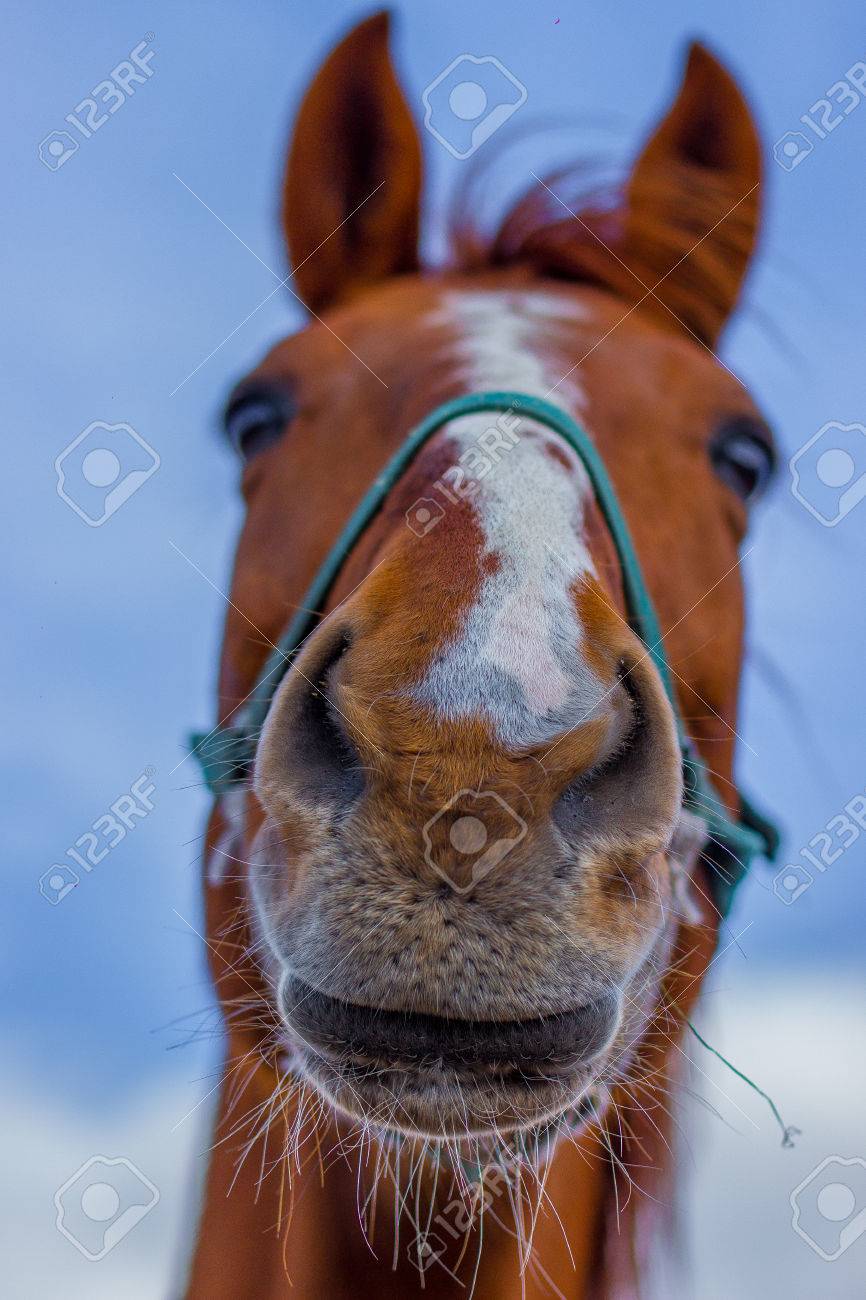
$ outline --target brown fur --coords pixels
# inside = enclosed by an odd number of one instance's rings
[[[323,621],[288,674],[271,710],[227,873],[205,891],[212,974],[227,1018],[227,1062],[189,1298],[199,1300],[418,1295],[419,1272],[395,1234],[402,1213],[392,1186],[383,1181],[367,1246],[357,1220],[356,1187],[384,1157],[407,1182],[419,1146],[410,1138],[395,1156],[368,1134],[359,1147],[348,1115],[380,1120],[372,1090],[361,1105],[331,1069],[296,1091],[284,1081],[277,950],[331,995],[385,1011],[402,1008],[486,1021],[563,1013],[606,980],[625,989],[621,1018],[606,1050],[605,1081],[614,1095],[599,1123],[558,1144],[547,1168],[548,1211],[538,1217],[531,1268],[523,1274],[500,1197],[481,1234],[457,1175],[417,1174],[423,1217],[466,1223],[424,1275],[425,1295],[446,1300],[473,1283],[479,1300],[545,1295],[635,1297],[665,1190],[668,1094],[677,1074],[677,1037],[715,945],[716,922],[708,904],[699,925],[673,915],[667,846],[679,799],[678,761],[670,711],[637,637],[625,626],[618,558],[596,506],[588,509],[582,532],[597,574],[573,590],[591,668],[612,692],[605,712],[544,747],[517,753],[498,745],[481,718],[443,723],[408,690],[461,623],[468,604],[499,558],[485,553],[471,506],[455,505],[445,526],[420,541],[405,528],[404,513],[454,458],[446,435],[433,437],[344,565]],[[346,517],[404,434],[438,402],[466,390],[459,363],[462,334],[437,311],[446,293],[497,291],[543,291],[587,310],[539,327],[534,345],[557,375],[577,371],[591,411],[592,432],[619,494],[660,619],[684,717],[733,807],[732,759],[742,620],[737,550],[745,522],[742,506],[711,472],[706,445],[721,418],[755,410],[745,391],[708,352],[738,294],[757,223],[758,152],[750,116],[732,80],[705,50],[694,48],[676,104],[642,153],[616,213],[584,218],[626,264],[625,269],[578,222],[541,219],[537,193],[511,213],[482,261],[476,241],[467,271],[414,275],[420,184],[417,138],[387,54],[387,22],[380,14],[354,31],[323,66],[301,110],[286,185],[286,228],[301,294],[326,320],[277,345],[254,376],[292,391],[298,409],[283,440],[251,461],[243,477],[248,513],[236,560],[220,677],[220,717],[242,702]],[[525,838],[464,904],[445,895],[418,851],[418,828],[456,787],[502,790],[528,826]],[[642,703],[642,758],[616,826],[566,862],[550,817],[566,786],[595,766],[626,725],[629,705],[616,686],[621,662],[629,662]],[[346,629],[350,640],[326,687],[364,770],[368,793],[348,822],[308,791],[308,758],[293,726],[333,638]],[[293,1165],[284,1159],[295,1123],[318,1126]],[[319,246],[381,176],[387,181],[334,238]],[[225,840],[226,810],[214,810],[207,852]],[[501,1101],[500,1123],[520,1120],[513,1097]],[[363,131],[351,123],[358,91],[365,106]],[[421,1101],[411,1103],[414,1128],[424,1128]],[[629,1178],[654,1195],[626,1197]],[[549,1109],[568,1100],[551,1084]],[[426,1127],[450,1131],[432,1109]]]

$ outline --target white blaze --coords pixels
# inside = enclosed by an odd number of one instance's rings
[[[487,472],[470,483],[470,498],[484,534],[486,553],[496,556],[497,567],[485,577],[460,633],[435,660],[419,688],[419,695],[449,719],[478,715],[489,719],[500,742],[514,749],[547,742],[591,715],[607,691],[580,653],[584,634],[575,611],[573,588],[581,577],[594,573],[591,557],[583,539],[584,507],[592,488],[582,463],[565,442],[541,423],[518,415],[509,444],[495,458]],[[448,319],[468,331],[460,343],[468,391],[511,389],[550,399],[577,413],[586,407],[585,397],[573,382],[555,386],[560,378],[533,348],[541,331],[555,320],[584,318],[586,310],[553,294],[500,291],[448,294],[442,308]],[[494,445],[489,436],[496,415],[481,413],[452,420],[443,431],[458,445],[458,456],[472,449]],[[553,442],[562,457],[549,454]]]

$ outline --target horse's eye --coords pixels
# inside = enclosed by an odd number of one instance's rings
[[[750,503],[762,496],[772,479],[776,465],[776,455],[769,431],[760,421],[747,416],[729,419],[717,432],[710,446],[710,458],[714,469],[719,478],[735,491],[743,501]]]
[[[257,388],[241,392],[230,400],[224,416],[224,424],[227,436],[235,448],[246,461],[270,446],[280,438],[292,414],[292,405],[286,394],[276,390]]]

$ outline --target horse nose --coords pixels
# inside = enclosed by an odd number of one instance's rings
[[[296,977],[288,977],[280,990],[281,1011],[290,1028],[310,1047],[322,1055],[360,1064],[444,1068],[460,1072],[483,1072],[556,1073],[590,1061],[608,1045],[620,1020],[620,999],[612,990],[584,1005],[534,1019],[484,1021],[452,1018],[404,1010],[384,1010],[353,1003],[328,995]]]
[[[328,620],[314,633],[301,656],[291,664],[273,699],[261,736],[256,758],[255,787],[264,805],[278,811],[292,798],[314,805],[343,806],[353,802],[363,790],[362,762],[349,735],[345,720],[336,703],[334,686],[341,670],[341,662],[351,643],[351,628],[346,621]]]

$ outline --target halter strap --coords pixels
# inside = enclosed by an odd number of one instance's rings
[[[365,494],[325,558],[282,639],[269,656],[249,698],[230,723],[190,737],[207,786],[217,798],[249,779],[259,734],[275,692],[297,650],[322,617],[321,612],[345,560],[419,450],[442,426],[459,417],[484,412],[513,412],[541,423],[567,441],[584,465],[619,558],[629,624],[642,641],[659,674],[673,710],[682,754],[684,787],[683,806],[706,823],[709,839],[702,856],[712,867],[713,900],[723,916],[728,912],[735,888],[757,855],[774,858],[780,838],[775,827],[742,798],[738,819],[731,818],[715,791],[703,762],[687,736],[673,688],[660,627],[619,501],[602,459],[586,431],[565,411],[544,399],[518,392],[490,391],[454,398],[433,409],[406,437]]]

